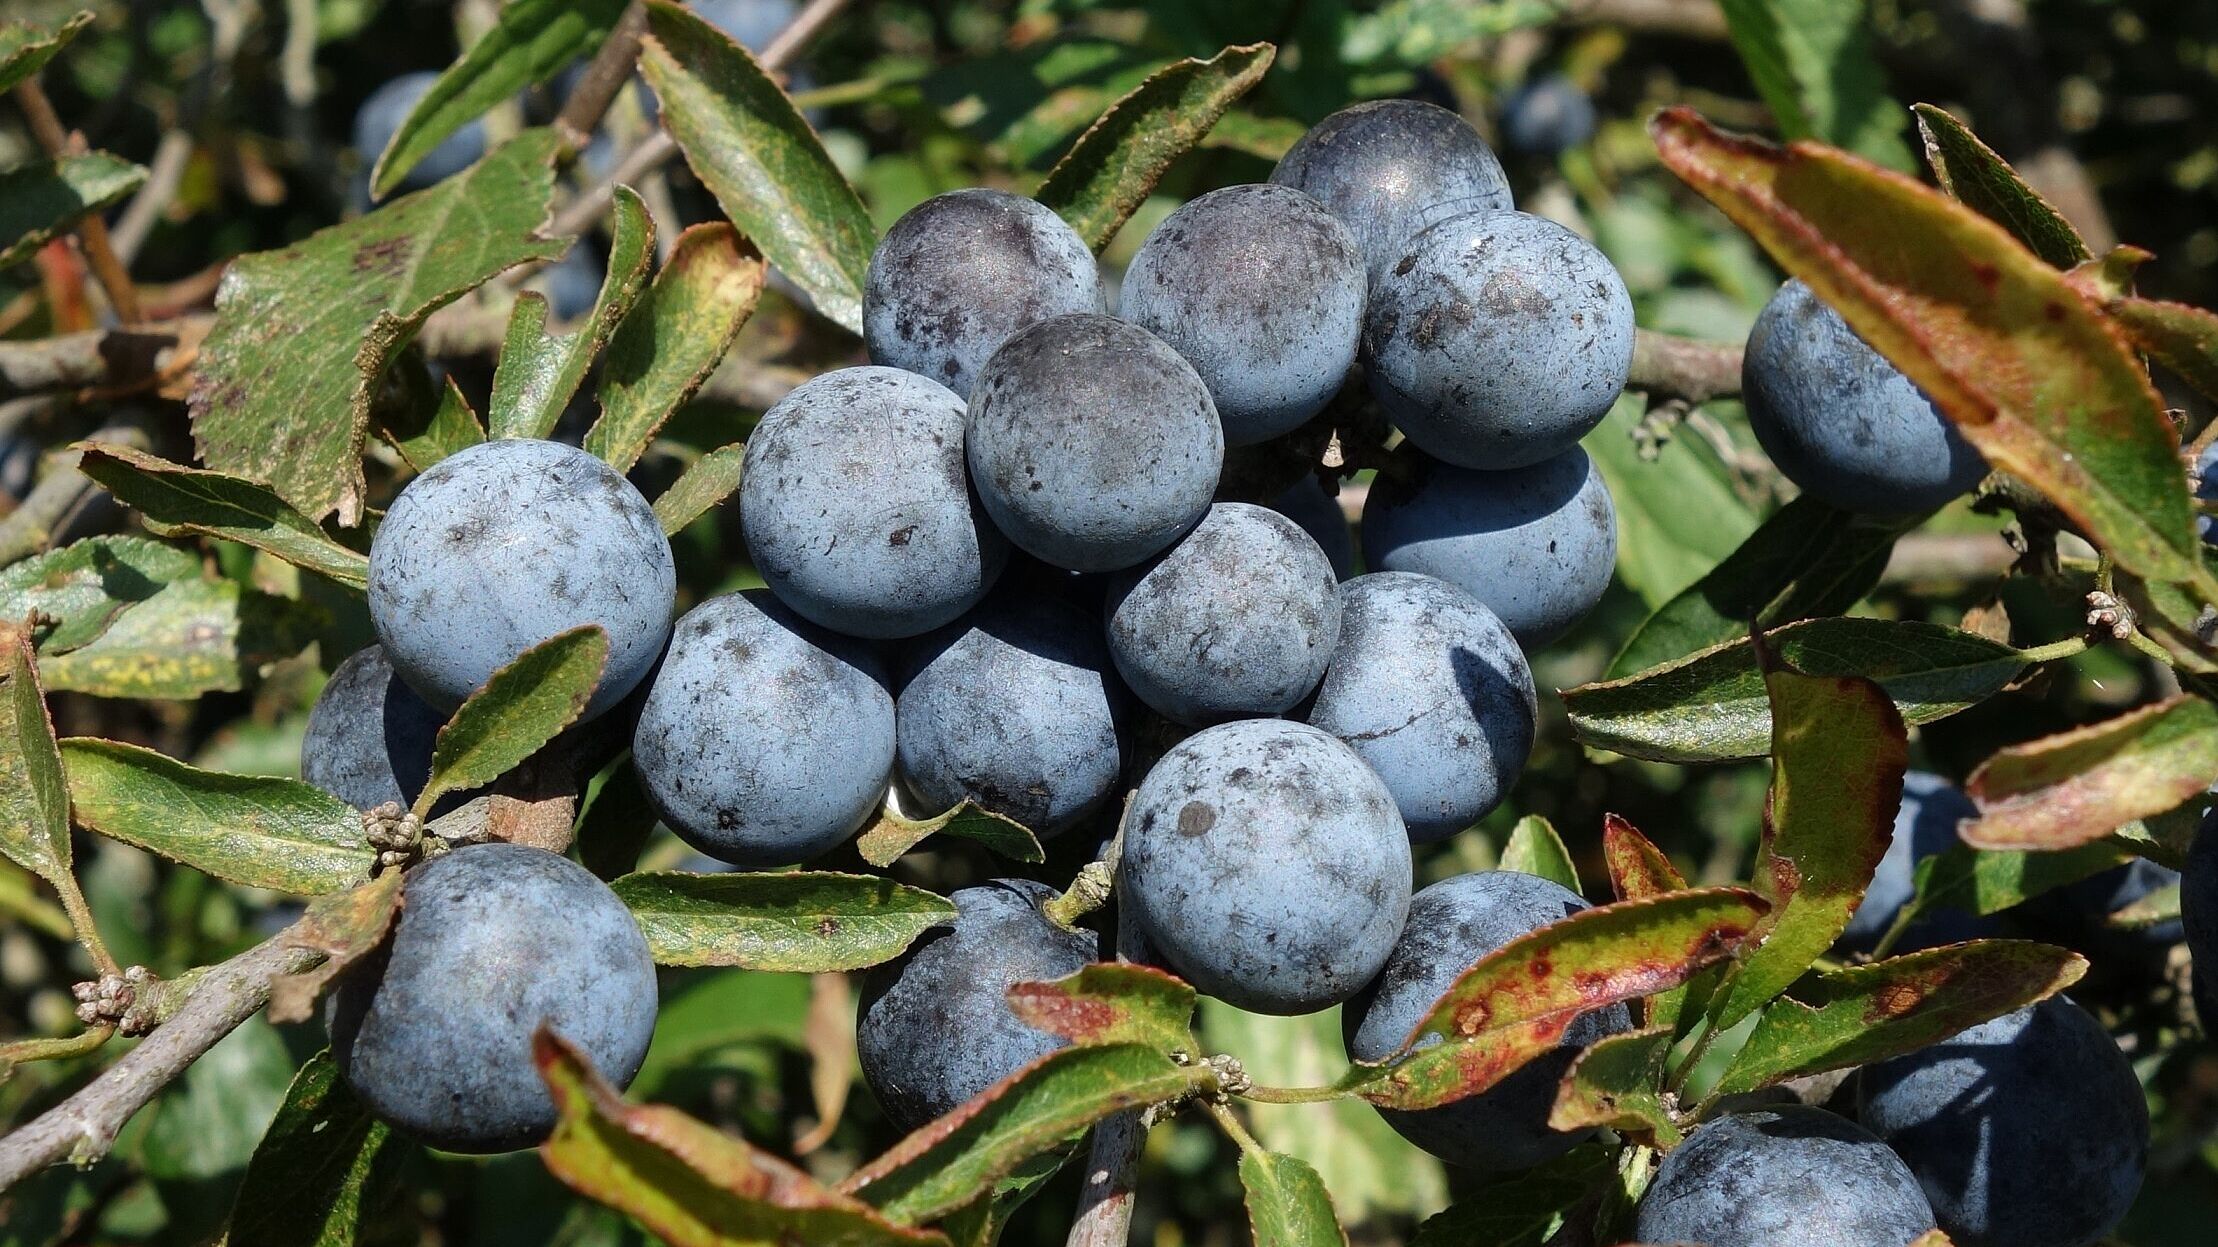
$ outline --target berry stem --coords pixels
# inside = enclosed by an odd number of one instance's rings
[[[1253,1086],[1237,1094],[1242,1098],[1263,1103],[1291,1104],[1328,1102],[1351,1097],[1352,1093],[1345,1085],[1334,1085],[1292,1088]]]

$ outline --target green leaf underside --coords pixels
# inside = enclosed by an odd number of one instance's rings
[[[2218,705],[2184,694],[2105,721],[2001,750],[1976,771],[1966,786],[1981,814],[1962,828],[1964,842],[1985,849],[2056,850],[2089,843],[2136,819],[2161,814],[2201,794],[2218,772]]]
[[[83,218],[125,198],[145,183],[146,169],[103,152],[36,161],[0,172],[0,269],[31,259],[41,246],[66,232]]]
[[[360,1231],[399,1191],[409,1145],[376,1120],[351,1090],[327,1050],[311,1058],[295,1076],[275,1117],[248,1163],[235,1200],[226,1239],[227,1247],[352,1247]]]
[[[861,202],[792,102],[745,50],[685,8],[668,0],[649,0],[649,34],[642,39],[641,69],[661,102],[663,122],[698,177],[710,189],[730,219],[774,266],[808,294],[825,316],[859,334],[862,287],[877,234]]]
[[[4,662],[4,713],[0,713],[0,854],[69,893],[72,865],[69,798],[62,765],[29,643],[19,636],[0,631],[0,662]]]
[[[98,445],[85,447],[79,468],[125,504],[141,512],[150,529],[165,536],[189,531],[240,542],[358,589],[366,586],[368,557],[340,544],[264,485],[220,473],[188,468],[121,446]]]
[[[1006,857],[1030,863],[1044,862],[1045,854],[1035,834],[1012,819],[981,809],[967,800],[952,809],[922,820],[907,818],[889,804],[874,823],[857,837],[856,847],[867,865],[884,868],[932,836],[945,834],[973,840]]]
[[[1715,1091],[1721,1095],[1751,1091],[1810,1074],[1857,1066],[1930,1046],[1968,1028],[2054,994],[2076,982],[2087,968],[2085,959],[2067,950],[2018,940],[1987,940],[1927,950],[1869,965],[1809,975],[1767,1008]]]
[[[106,740],[71,738],[60,742],[72,802],[78,821],[87,828],[169,858],[230,882],[300,895],[318,895],[342,890],[366,878],[374,854],[365,843],[358,814],[341,800],[296,780],[205,772],[150,750]]]
[[[1907,764],[1907,732],[1901,717],[1878,684],[1854,677],[1823,677],[1782,669],[1767,674],[1774,721],[1773,774],[1762,840],[1754,876],[1756,889],[1772,906],[1759,925],[1756,945],[1737,962],[1710,1007],[1713,1024],[1721,1030],[1739,1022],[1796,980],[1836,942],[1889,846]]]
[[[1575,688],[1562,694],[1575,733],[1582,743],[1653,761],[1697,762],[1759,757],[1769,752],[1773,728],[1769,702],[1754,648],[1744,637],[1630,677]],[[1924,724],[1955,714],[2004,689],[2030,665],[2019,651],[1977,635],[1924,622],[1842,617],[1810,620],[1777,629],[1768,638],[1786,664],[1814,676],[1871,678],[1889,695],[1908,724]]]
[[[1561,1158],[1524,1173],[1495,1178],[1465,1193],[1450,1207],[1422,1223],[1408,1247],[1543,1247],[1563,1226],[1571,1211],[1612,1176],[1616,1149],[1595,1144],[1578,1147]]]
[[[1336,1214],[1328,1191],[1314,1168],[1298,1158],[1280,1153],[1243,1150],[1237,1166],[1255,1247],[1345,1247],[1348,1240]]]
[[[95,19],[91,11],[79,11],[55,27],[14,20],[0,23],[0,91],[8,91],[38,72],[64,47]]]
[[[738,966],[761,970],[820,972],[854,970],[891,960],[931,927],[953,922],[955,907],[942,897],[879,877],[822,872],[693,874],[657,872],[626,875],[610,885],[632,910],[658,964],[700,966]]]
[[[1900,171],[1911,167],[1902,139],[1903,111],[1887,94],[1883,74],[1873,52],[1864,0],[1720,0],[1730,35],[1757,90],[1787,139],[1812,138],[1852,151]]]
[[[518,297],[497,366],[489,406],[493,436],[508,438],[545,438],[552,433],[594,361],[636,305],[650,278],[656,230],[641,198],[628,187],[618,186],[613,195],[609,261],[594,308],[573,331],[555,335],[544,330],[549,304],[532,292]]]
[[[762,261],[745,239],[728,225],[717,223],[688,227],[645,295],[617,327],[610,341],[598,391],[602,414],[584,438],[584,448],[623,473],[636,463],[657,431],[693,395],[721,361],[755,306],[766,276]]]
[[[1559,1086],[1549,1122],[1557,1130],[1574,1131],[1607,1126],[1643,1145],[1668,1149],[1680,1142],[1680,1132],[1660,1094],[1673,1041],[1673,1028],[1660,1024],[1654,1028],[1620,1033],[1598,1041],[1581,1052]]]
[[[1580,892],[1580,883],[1569,851],[1553,826],[1543,817],[1535,815],[1522,818],[1513,828],[1500,856],[1499,868],[1538,876],[1559,884],[1576,894]]]
[[[1167,972],[1137,964],[1107,963],[1086,966],[1075,974],[1054,982],[1019,982],[1008,990],[1009,1009],[1026,1024],[1084,1046],[1137,1043],[1168,1054],[1201,1055],[1192,1029],[1198,996],[1192,987]]]
[[[436,738],[430,779],[414,805],[419,816],[427,812],[447,793],[483,787],[513,769],[577,720],[590,700],[605,668],[609,636],[599,625],[587,624],[557,635],[529,649],[496,672],[458,708]]]
[[[1195,1075],[1160,1053],[1138,1045],[1065,1048],[1031,1063],[945,1116],[919,1129],[850,1177],[842,1186],[901,1223],[927,1223],[965,1206],[1030,1159],[1073,1141],[1088,1127],[1114,1113],[1174,1100],[1194,1086]]]
[[[387,365],[433,311],[515,264],[558,257],[567,245],[542,236],[553,186],[557,137],[542,128],[506,142],[466,172],[353,221],[327,228],[287,248],[233,260],[218,291],[216,323],[201,347],[190,408],[200,460],[211,470],[262,481],[313,522],[335,511],[350,525],[360,520],[366,489],[360,463],[372,397]]]
[[[549,80],[570,64],[598,48],[625,8],[625,0],[510,0],[500,8],[497,22],[435,80],[391,137],[372,170],[371,185],[377,197],[388,195],[419,163],[451,135],[523,89]]]
[[[1604,479],[1618,517],[1617,575],[1652,610],[1667,605],[1729,557],[1758,526],[1757,518],[1733,488],[1728,472],[1699,438],[1675,437],[1661,445],[1653,456],[1644,459],[1636,435],[1650,410],[1645,396],[1635,392],[1621,398],[1601,424],[1579,443]],[[1659,656],[1661,661],[1745,632],[1745,624]]]
[[[42,663],[41,673],[48,690],[145,699],[191,699],[212,691],[237,691],[264,663],[296,654],[312,639],[325,614],[321,608],[242,587],[233,581],[192,578],[173,581],[112,617],[99,635],[80,647]]]
[[[51,620],[36,636],[37,649],[45,656],[80,648],[97,638],[123,609],[154,596],[168,583],[201,577],[200,560],[183,550],[139,536],[90,537],[0,568],[0,620],[21,621],[35,612]]]
[[[744,443],[733,443],[705,454],[687,469],[652,504],[665,535],[674,536],[736,491],[740,483],[744,456]]]
[[[1912,106],[1927,160],[1942,188],[1962,203],[1998,223],[2044,261],[2062,270],[2092,258],[2086,244],[2075,228],[1959,119],[1935,105],[1920,103]]]

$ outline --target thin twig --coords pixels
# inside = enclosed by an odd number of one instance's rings
[[[572,89],[554,125],[573,148],[583,148],[632,73],[638,57],[640,36],[646,31],[647,19],[643,0],[632,0]]]
[[[1734,396],[1740,392],[1743,349],[1739,343],[1708,342],[1647,330],[1636,330],[1629,388],[1647,392],[1655,401],[1678,400],[1694,406],[1713,398]]]
[[[1066,1240],[1066,1247],[1126,1247],[1136,1197],[1139,1163],[1147,1134],[1143,1113],[1129,1110],[1107,1118],[1094,1127],[1076,1213]],[[1135,923],[1128,920],[1117,922],[1116,949],[1120,961],[1147,962],[1150,958],[1147,942]],[[1121,818],[1119,830],[1106,857],[1113,871],[1121,854],[1123,829]]]
[[[111,231],[111,241],[119,262],[126,266],[134,261],[152,229],[174,199],[180,187],[196,145],[192,135],[182,128],[173,128],[164,133],[148,166],[148,179],[125,207]]]
[[[118,317],[128,325],[141,320],[139,302],[128,275],[111,246],[105,221],[97,212],[86,216],[75,230],[94,275],[106,293]],[[79,152],[83,144],[68,133],[35,75],[15,86],[15,96],[35,139],[49,156],[59,159]]]

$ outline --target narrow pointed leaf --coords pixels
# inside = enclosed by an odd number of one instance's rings
[[[1909,169],[1908,154],[1900,138],[1903,121],[1900,109],[1888,95],[1869,33],[1869,20],[1863,0],[1719,0],[1731,37],[1757,90],[1786,137],[1815,139],[1849,149],[1895,169]]]
[[[1622,902],[1585,910],[1506,944],[1463,973],[1405,1041],[1399,1055],[1378,1066],[1359,1066],[1350,1074],[1349,1087],[1378,1106],[1405,1109],[1430,1108],[1485,1091],[1535,1057],[1554,1048],[1571,1022],[1586,1011],[1675,987],[1703,967],[1727,957],[1754,928],[1767,907],[1762,898],[1737,888],[1682,891],[1647,900]]]
[[[566,244],[544,236],[558,141],[551,131],[533,129],[504,144],[461,175],[282,249],[233,260],[218,291],[216,323],[201,346],[190,405],[199,458],[209,469],[264,482],[312,521],[336,511],[349,526],[360,521],[366,489],[360,463],[371,404],[387,365],[434,311],[513,265],[560,256]]]
[[[2206,397],[2218,395],[2218,314],[2190,305],[2145,298],[2132,294],[2132,272],[2154,256],[2139,248],[2121,245],[2102,257],[2074,268],[2067,276],[2074,286],[2098,305],[2138,349],[2150,355]]]
[[[315,1000],[342,972],[382,946],[401,904],[403,873],[390,869],[368,883],[341,893],[324,895],[309,904],[302,918],[281,937],[290,945],[323,953],[324,960],[307,970],[274,978],[267,1013],[272,1022],[301,1022],[313,1018]]]
[[[94,20],[94,13],[81,10],[57,25],[50,26],[19,20],[10,20],[0,24],[0,91],[8,91],[38,72],[64,47]]]
[[[1499,868],[1538,876],[1556,882],[1576,894],[1580,891],[1580,884],[1569,851],[1552,825],[1543,817],[1533,815],[1521,819],[1513,828],[1500,856]]]
[[[233,581],[195,578],[171,581],[143,601],[127,605],[87,644],[42,663],[42,676],[48,690],[145,699],[192,699],[212,691],[239,691],[265,663],[299,654],[328,617],[321,607],[244,588]]]
[[[1000,855],[1024,862],[1043,862],[1045,854],[1036,836],[1028,829],[1007,817],[986,811],[966,801],[943,813],[924,819],[908,819],[890,800],[878,819],[861,833],[856,842],[859,853],[869,865],[884,868],[933,835],[952,835],[979,842]]]
[[[2177,441],[2159,397],[2120,334],[2063,276],[1986,218],[1935,190],[1839,152],[1806,143],[1780,148],[1719,132],[1688,109],[1666,110],[1651,126],[1665,163],[1742,227],[1923,390],[1994,467],[2013,473],[2039,489],[2124,568],[2149,578],[2210,586],[2201,563]]]
[[[1083,1047],[1133,1043],[1152,1047],[1167,1054],[1201,1055],[1193,1031],[1197,994],[1193,988],[1166,971],[1131,963],[1092,964],[1059,981],[1015,983],[1007,993],[1010,1009],[1021,1021]]]
[[[1980,766],[1966,785],[1981,813],[1960,830],[1966,843],[1985,849],[2057,850],[2092,842],[2136,819],[2163,813],[2202,793],[2218,772],[2218,705],[2184,694],[2096,724],[2003,749]]]
[[[592,696],[606,665],[608,634],[597,625],[587,624],[557,635],[529,649],[495,673],[459,707],[439,733],[433,753],[431,776],[413,809],[422,817],[447,793],[483,787],[523,762],[577,719]]]
[[[806,292],[825,315],[859,334],[862,286],[877,234],[864,207],[798,109],[744,49],[684,7],[669,0],[649,0],[649,33],[642,41],[641,68],[661,102],[663,122],[698,177],[710,189],[730,219],[778,270]]]
[[[1086,130],[1048,174],[1034,197],[1063,217],[1096,252],[1104,248],[1177,159],[1199,141],[1234,102],[1260,81],[1274,59],[1276,48],[1268,43],[1226,47],[1209,60],[1186,59],[1160,70],[1120,100]]]
[[[366,845],[358,812],[336,798],[297,780],[230,775],[200,770],[147,749],[105,740],[73,738],[60,742],[75,817],[86,828],[161,855],[230,882],[300,895],[319,895],[343,890],[365,879],[375,855]]]
[[[1902,718],[1879,685],[1853,677],[1822,677],[1779,668],[1766,675],[1774,712],[1773,772],[1763,838],[1755,870],[1755,887],[1772,905],[1758,928],[1753,948],[1740,959],[1710,1010],[1718,1028],[1734,1026],[1796,980],[1839,938],[1889,846],[1907,764],[1907,734]]]
[[[821,1185],[804,1171],[668,1106],[628,1104],[568,1043],[543,1028],[534,1042],[534,1057],[559,1114],[554,1133],[538,1150],[549,1171],[573,1189],[633,1218],[670,1247],[916,1247],[947,1242],[941,1234],[894,1225],[871,1207]]]
[[[87,154],[35,161],[0,173],[0,269],[31,259],[42,245],[64,234],[81,219],[129,196],[147,179],[146,169],[101,151]]]
[[[1640,1145],[1668,1150],[1678,1144],[1682,1135],[1660,1096],[1674,1035],[1669,1025],[1606,1036],[1581,1052],[1560,1083],[1548,1123],[1557,1130],[1573,1132],[1606,1126]]]
[[[405,421],[385,422],[378,431],[413,469],[419,473],[448,457],[487,440],[485,428],[452,375],[444,378],[435,398],[410,413]]]
[[[1769,1006],[1715,1090],[1721,1094],[1743,1093],[1814,1073],[1850,1068],[1927,1047],[1961,1031],[2064,990],[2085,974],[2087,960],[2067,950],[2019,940],[1983,940],[1922,951],[1869,965],[1811,975]]]
[[[391,193],[418,164],[452,134],[527,87],[548,81],[580,57],[592,55],[623,11],[627,0],[511,0],[500,8],[496,23],[435,80],[395,131],[371,172],[371,188],[379,198]]]
[[[1770,750],[1773,730],[1770,701],[1753,647],[1745,637],[1635,675],[1575,688],[1562,694],[1575,734],[1584,743],[1630,756],[1659,761],[1693,762],[1764,756]],[[1815,676],[1869,678],[1882,688],[1909,724],[1924,724],[1958,713],[2005,689],[2031,666],[2020,651],[1971,633],[1916,621],[1844,617],[1811,620],[1777,629],[1768,638],[1786,664]]]
[[[1450,1207],[1422,1223],[1408,1247],[1540,1247],[1554,1239],[1577,1207],[1612,1179],[1614,1150],[1590,1143],[1528,1172],[1499,1177],[1466,1192]]]
[[[0,633],[0,659],[5,661],[4,708],[0,708],[0,853],[67,893],[73,886],[69,796],[62,763],[29,641],[18,634]]]
[[[372,1116],[341,1075],[328,1050],[313,1056],[296,1074],[275,1117],[248,1162],[235,1199],[225,1247],[352,1247],[363,1225],[379,1223],[379,1213],[400,1193],[408,1145]]]
[[[955,906],[940,896],[879,877],[822,872],[694,874],[656,871],[619,877],[611,886],[632,910],[658,964],[731,966],[791,972],[823,972],[859,969],[893,959],[928,929],[954,921]]]
[[[1959,842],[1941,853],[1918,861],[1915,873],[1916,891],[1906,907],[1913,919],[1933,911],[1953,909],[1979,917],[2002,912],[2030,898],[2132,861],[2134,853],[2107,839],[2073,848],[2055,851],[1984,851]]]
[[[1315,1169],[1297,1157],[1274,1152],[1242,1151],[1238,1166],[1254,1247],[1346,1247],[1348,1238],[1338,1219],[1329,1194]]]
[[[764,285],[765,267],[752,246],[727,224],[695,225],[680,235],[671,259],[655,277],[651,289],[616,329],[609,345],[599,387],[602,414],[584,439],[584,447],[622,473],[635,464],[665,421],[690,399],[723,358],[752,311]]]
[[[656,228],[640,197],[628,187],[617,186],[612,205],[614,220],[605,275],[594,308],[571,333],[545,333],[548,304],[534,293],[519,296],[497,367],[489,406],[493,436],[509,438],[543,438],[551,435],[591,365],[637,303],[649,280]]]
[[[1637,900],[1686,889],[1686,881],[1663,853],[1628,821],[1617,814],[1605,814],[1603,840],[1604,859],[1612,881],[1613,892],[1618,900]]]
[[[90,537],[0,568],[0,621],[21,621],[36,613],[50,621],[34,633],[37,651],[45,655],[61,654],[93,642],[128,606],[150,599],[173,581],[201,579],[201,560],[182,549],[136,536]]]
[[[743,443],[734,443],[709,452],[689,467],[653,502],[653,509],[666,535],[674,536],[735,492],[740,485],[745,447]]]
[[[918,1129],[842,1183],[841,1189],[874,1205],[895,1221],[912,1224],[932,1221],[965,1206],[1033,1158],[1075,1141],[1085,1129],[1114,1113],[1172,1101],[1195,1086],[1195,1075],[1160,1053],[1140,1045],[1066,1048],[1034,1061],[941,1118]]]
[[[148,527],[161,536],[198,533],[246,544],[355,588],[366,586],[368,557],[339,543],[264,485],[221,473],[185,467],[123,446],[86,445],[79,468],[126,505],[140,512]]]
[[[2076,229],[1959,119],[1935,105],[1922,103],[1913,106],[1926,158],[1942,188],[1964,204],[2001,225],[2040,258],[2058,269],[2068,269],[2091,258],[2091,253]]]

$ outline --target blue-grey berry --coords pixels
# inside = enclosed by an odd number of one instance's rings
[[[1357,104],[1335,113],[1311,128],[1280,160],[1269,180],[1307,192],[1341,220],[1354,235],[1373,280],[1401,256],[1406,241],[1433,223],[1466,212],[1511,208],[1511,190],[1499,159],[1473,127],[1445,107],[1413,100],[1384,100]]]
[[[1378,978],[1350,1001],[1343,1015],[1343,1030],[1350,1059],[1374,1063],[1392,1057],[1462,973],[1509,942],[1590,907],[1572,891],[1547,879],[1511,871],[1486,871],[1451,877],[1420,890],[1411,901],[1407,924]],[[1534,1059],[1484,1093],[1424,1111],[1381,1110],[1381,1116],[1410,1142],[1454,1164],[1485,1170],[1523,1169],[1560,1155],[1592,1132],[1564,1133],[1547,1125],[1559,1082],[1580,1051],[1597,1040],[1631,1029],[1630,1013],[1624,1004],[1614,1004],[1579,1015],[1566,1029],[1555,1051]]]
[[[1403,254],[1373,279],[1364,339],[1372,394],[1413,445],[1440,459],[1465,468],[1521,468],[1564,453],[1601,422],[1622,392],[1630,374],[1635,318],[1628,290],[1610,260],[1586,241],[1552,220],[1517,212],[1487,212],[1451,217],[1409,240]]]
[[[2190,848],[2181,879],[2181,920],[2191,964],[2192,1000],[2206,1033],[2218,1033],[2218,829],[2218,812],[2206,812]]]
[[[1405,455],[1406,474],[1384,474],[1374,483],[1363,509],[1361,536],[1366,565],[1372,570],[1416,572],[1442,578],[1471,594],[1501,619],[1529,652],[1575,626],[1602,597],[1614,572],[1617,544],[1615,509],[1606,484],[1582,449],[1517,470],[1476,472]]]
[[[1144,778],[1129,811],[1118,896],[1164,962],[1202,991],[1252,1012],[1289,1015],[1314,1011],[1347,999],[1380,971],[1404,927],[1412,886],[1410,845],[1389,791],[1347,745],[1308,725],[1275,720],[1248,720],[1211,727],[1172,747]]]
[[[1014,983],[1054,981],[1068,976],[1102,957],[1097,934],[1055,924],[1040,907],[1056,893],[1044,884],[1023,880],[998,880],[951,895],[958,912],[951,929],[927,933],[900,958],[874,969],[863,984],[858,1012],[857,1051],[865,1078],[889,1116],[902,1129],[914,1129],[950,1111],[1024,1066],[1066,1045],[1066,1040],[1023,1023],[1009,1008],[1005,994]]]
[[[2112,925],[2110,916],[2153,893],[2180,884],[2181,874],[2146,858],[2135,858],[2130,862],[2068,884],[2054,892],[2055,906],[2038,906],[2041,916],[2062,917],[2069,940],[2097,956],[2123,960],[2146,956],[2160,958],[2185,936],[2181,921],[2174,919],[2129,928]]]
[[[2192,475],[2193,492],[2197,502],[2210,502],[2218,499],[2218,442],[2213,442],[2198,453]],[[2206,544],[2218,545],[2218,522],[2212,516],[2198,513],[2196,517],[2197,532]]]
[[[1367,279],[1365,265],[1350,231],[1309,195],[1284,185],[1230,186],[1199,196],[1174,211],[1151,232],[1134,256],[1122,280],[1120,314],[1157,334],[1192,363],[1211,393],[1229,446],[1256,444],[1295,429],[1321,410],[1339,389],[1355,360],[1363,323]]]
[[[1742,374],[1744,399],[1752,432],[1778,469],[1804,491],[1844,510],[1883,514],[1913,514],[1938,507],[1972,489],[1988,471],[1985,462],[1914,383],[1856,335],[1844,319],[1797,279],[1783,284],[1759,315],[1747,341]]]
[[[1292,484],[1271,504],[1271,508],[1292,519],[1315,540],[1326,555],[1338,577],[1344,579],[1354,574],[1355,562],[1352,532],[1346,514],[1337,498],[1314,475],[1308,475]]]
[[[1348,744],[1387,783],[1413,843],[1437,842],[1470,826],[1498,805],[1518,779],[1533,745],[1537,711],[1536,691],[1526,658],[1506,626],[1481,603],[1445,580],[1413,573],[1381,572],[1354,578],[1340,585],[1341,625],[1339,641],[1306,719]]]
[[[428,782],[437,735],[446,721],[395,675],[380,646],[370,645],[350,656],[335,669],[312,707],[300,751],[302,779],[359,809],[368,810],[389,802],[409,807]]]
[[[434,71],[401,74],[378,87],[359,106],[353,124],[353,150],[366,168],[375,163],[406,119],[440,76]],[[472,119],[436,146],[415,165],[392,193],[396,194],[419,190],[459,173],[483,157],[488,149],[488,138],[482,120]]]
[[[1958,824],[1977,815],[1977,808],[1967,795],[1943,778],[1927,772],[1911,771],[1904,776],[1902,799],[1895,816],[1890,844],[1838,942],[1843,948],[1869,953],[1886,933],[1915,892],[1915,872],[1919,863],[1959,844]],[[1931,911],[1907,928],[1891,950],[1899,953],[1993,935],[1998,924],[1991,918],[1980,918],[1954,908]]]
[[[969,485],[964,456],[965,406],[957,394],[937,382],[899,369],[870,366],[828,372],[796,388],[767,411],[746,444],[740,495],[742,527],[755,566],[778,597],[813,622],[846,634],[877,639],[914,636],[952,621],[982,599],[1007,561],[1008,544],[987,520]]]
[[[1554,156],[1588,141],[1594,134],[1597,118],[1593,99],[1574,82],[1563,74],[1552,74],[1523,84],[1502,105],[1502,130],[1509,148],[1534,155]]]
[[[1101,283],[1092,251],[1068,224],[1041,203],[1003,191],[979,188],[942,193],[909,210],[885,233],[869,261],[864,290],[864,338],[872,362],[925,375],[969,398],[982,367],[1001,345],[1026,326],[1060,315],[1102,310]]]
[[[1168,718],[1189,725],[1286,713],[1311,693],[1324,673],[1341,629],[1335,572],[1321,549],[1294,521],[1271,509],[1242,503],[1218,503],[1192,532],[1160,557],[1113,579],[1106,604],[1108,648],[1124,681],[1140,699]]]
[[[1020,548],[1048,563],[1074,571],[1111,571],[1131,566],[1169,547],[1203,518],[1216,487],[1223,460],[1223,433],[1205,385],[1184,358],[1146,330],[1109,316],[1078,313],[1043,321],[1016,333],[988,362],[970,399],[966,445],[973,482],[993,522]]]
[[[1700,1244],[1706,1247],[1904,1247],[1936,1227],[1933,1211],[1908,1168],[1884,1144],[1853,1122],[1811,1106],[1781,1105],[1728,1114],[1702,1125],[1663,1159],[1637,1209],[1634,1238],[1650,1244]]]
[[[913,643],[896,709],[897,753],[902,779],[930,812],[947,809],[966,799],[1018,821],[1044,837],[1062,832],[1096,812],[1115,789],[1123,768],[1121,729],[1128,702],[1092,614],[1073,602],[1047,593],[1016,597],[1004,591],[958,622]]]
[[[2132,1066],[2096,1020],[2068,998],[2054,997],[1976,1026],[1926,1049],[1865,1066],[1856,1080],[1860,1120],[1900,1156],[1921,1183],[1940,1226],[1959,1247],[2089,1247],[2116,1226],[2132,1206],[2145,1172],[2150,1126],[2146,1101]]]
[[[434,709],[450,712],[496,671],[533,646],[582,624],[597,624],[608,633],[608,662],[582,717],[595,717],[623,698],[651,669],[668,637],[675,597],[675,564],[652,507],[623,476],[581,449],[549,441],[519,439],[482,442],[438,462],[402,489],[377,531],[370,551],[367,595],[371,622],[392,666]]]
[[[627,907],[584,867],[540,849],[498,842],[455,848],[412,869],[404,882],[404,900],[387,952],[344,973],[328,1009],[333,1056],[346,1080],[376,1116],[420,1142],[448,1151],[486,1153],[512,1150],[541,1142],[555,1124],[555,1108],[533,1062],[532,1037],[544,1025],[579,1049],[599,1072],[620,1089],[637,1073],[650,1042],[657,1013],[656,977],[648,947]]]
[[[641,712],[633,740],[633,761],[641,784],[663,819],[683,840],[705,853],[742,867],[761,868],[807,861],[846,840],[877,810],[890,781],[895,748],[894,704],[880,660],[867,645],[810,624],[762,589],[712,597],[682,617]]]

